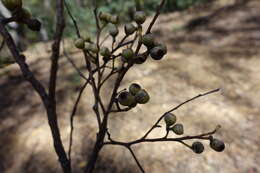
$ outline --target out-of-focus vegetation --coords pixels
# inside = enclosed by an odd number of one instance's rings
[[[40,19],[43,25],[41,35],[32,33],[30,32],[26,32],[26,27],[22,27],[23,33],[23,37],[28,41],[49,40],[52,36],[54,32],[55,8],[55,1],[47,0],[41,0],[43,1],[35,0],[24,0],[24,6],[30,10],[35,17],[36,15],[38,19]],[[131,21],[132,15],[135,10],[141,9],[145,11],[149,16],[153,13],[160,2],[160,0],[131,0],[127,1],[123,0],[96,0],[95,2],[98,7],[100,11],[108,12],[114,14],[118,14],[121,22]],[[77,20],[80,28],[83,33],[85,32],[89,33],[95,32],[95,23],[93,14],[91,9],[93,9],[93,0],[88,1],[78,0],[66,0],[66,2],[76,20]],[[201,3],[211,1],[209,0],[167,0],[165,7],[163,12],[170,12],[184,10]],[[68,17],[67,24],[65,35],[68,37],[73,37],[75,34],[72,21]]]

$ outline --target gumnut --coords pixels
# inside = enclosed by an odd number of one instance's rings
[[[112,37],[116,37],[117,36],[119,32],[118,28],[114,25],[109,29],[109,33]]]
[[[125,106],[134,107],[132,106],[136,105],[135,97],[130,93],[126,91],[124,91],[120,93],[118,97],[118,101],[121,105]]]
[[[131,94],[135,96],[141,89],[141,86],[140,85],[136,83],[132,83],[129,87],[129,91]]]
[[[79,49],[84,49],[85,47],[85,43],[84,39],[80,38],[79,38],[77,39],[76,39],[74,43],[75,47],[77,47]]]
[[[225,148],[225,146],[224,142],[218,139],[214,138],[210,140],[210,147],[214,150],[218,152],[222,152]]]
[[[134,53],[132,49],[130,48],[126,48],[128,49],[124,49],[122,52],[122,57],[127,61],[133,58],[134,57]]]
[[[110,57],[111,55],[111,54],[110,50],[106,47],[102,47],[100,50],[100,54],[105,57]]]
[[[182,135],[184,132],[184,128],[182,124],[175,124],[171,129],[174,133],[178,135]]]
[[[150,97],[148,93],[143,89],[142,89],[138,91],[135,96],[135,100],[138,102],[136,103],[143,104],[147,103],[150,99]]]
[[[141,41],[146,47],[151,48],[153,47],[155,42],[154,35],[150,33],[148,34],[147,34],[143,36],[142,37]]]
[[[191,147],[194,152],[198,154],[201,154],[204,150],[204,146],[201,142],[197,141],[195,143],[194,141]]]
[[[145,12],[141,11],[136,11],[134,15],[134,19],[137,24],[143,24],[144,23],[146,19],[146,15]]]
[[[22,0],[2,0],[3,5],[9,10],[11,11],[15,11],[14,10],[22,8]]]
[[[136,28],[133,24],[129,23],[131,24],[126,24],[124,28],[125,32],[126,35],[130,35],[134,33],[136,30]]]
[[[167,127],[170,127],[171,125],[175,124],[175,123],[177,119],[175,115],[171,113],[166,113],[164,117],[164,121],[165,121]]]

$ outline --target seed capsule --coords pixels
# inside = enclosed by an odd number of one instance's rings
[[[24,21],[30,19],[31,17],[31,12],[29,10],[25,8],[21,8],[21,10],[19,12],[19,18],[20,18]]]
[[[103,12],[100,12],[99,17],[100,20],[104,22],[108,22],[106,23],[110,22],[110,18],[112,17],[111,14]]]
[[[122,57],[127,61],[133,58],[134,57],[134,53],[132,49],[130,48],[126,48],[128,49],[124,49],[122,52]]]
[[[159,43],[160,44],[156,44],[156,46],[160,47],[163,52],[164,55],[167,54],[167,46],[165,44]]]
[[[85,49],[92,52],[93,53],[98,53],[98,48],[96,44],[90,43],[86,43],[85,45]]]
[[[11,11],[15,11],[14,10],[22,8],[22,0],[2,0],[3,5],[9,10]]]
[[[110,50],[106,47],[102,47],[100,50],[100,54],[105,57],[110,57],[111,55],[111,54]]]
[[[195,153],[200,154],[204,151],[204,146],[201,142],[197,141],[193,143],[191,149],[192,147],[192,149]]]
[[[175,124],[171,129],[174,133],[178,135],[182,135],[184,133],[184,129],[182,124]]]
[[[122,91],[118,97],[118,101],[121,105],[125,106],[134,107],[134,105],[136,105],[135,97],[130,93],[126,91],[123,92]]]
[[[84,49],[85,48],[85,44],[84,39],[80,38],[78,38],[74,43],[75,47],[77,47],[79,49]]]
[[[142,42],[146,47],[151,48],[154,46],[155,40],[153,34],[149,33],[151,34],[147,34],[143,36],[141,42],[142,40]]]
[[[153,58],[151,59],[158,60],[162,59],[165,54],[164,52],[166,51],[162,48],[163,47],[157,46],[153,48],[152,48],[150,52],[150,56]]]
[[[109,33],[112,37],[116,37],[117,36],[119,32],[118,28],[114,25],[110,28]]]
[[[143,24],[145,22],[146,18],[146,16],[144,12],[142,11],[137,11],[136,13],[135,11],[134,18],[135,22],[138,24]]]
[[[126,24],[124,28],[125,32],[126,35],[130,35],[134,33],[136,30],[136,28],[133,24],[129,23],[131,24]]]
[[[138,55],[134,57],[134,63],[137,64],[142,64],[146,61],[148,54],[144,53],[140,54],[138,54]]]
[[[136,93],[135,98],[136,102],[140,104],[144,104],[148,102],[150,99],[150,97],[148,93],[143,89],[140,90]]]
[[[224,142],[218,139],[214,138],[215,139],[210,140],[210,147],[216,151],[218,152],[222,152],[225,148],[225,146]]]
[[[133,95],[135,96],[141,89],[141,86],[135,83],[132,83],[129,88],[129,92]]]
[[[177,119],[175,115],[171,113],[166,113],[164,117],[164,121],[165,121],[167,127],[168,127],[172,125],[176,122]]]

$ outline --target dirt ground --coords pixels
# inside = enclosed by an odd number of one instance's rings
[[[221,92],[201,98],[183,106],[175,112],[179,122],[184,123],[185,135],[192,135],[213,130],[219,123],[222,127],[216,136],[224,141],[227,149],[222,153],[217,153],[211,150],[205,141],[205,152],[200,155],[195,154],[187,148],[177,143],[159,143],[136,145],[134,150],[145,170],[150,173],[260,173],[260,104],[260,58],[260,1],[256,0],[249,1],[242,5],[232,5],[233,1],[220,1],[213,7],[205,7],[201,12],[197,9],[160,16],[154,31],[156,37],[168,45],[169,53],[162,61],[154,61],[150,59],[144,65],[138,65],[129,72],[122,85],[122,89],[134,82],[140,83],[149,93],[152,98],[148,104],[139,106],[127,113],[117,114],[112,115],[109,124],[109,131],[114,139],[126,141],[135,139],[143,135],[161,114],[180,103],[192,97],[216,88],[221,88]],[[52,145],[52,141],[44,110],[38,96],[32,89],[28,83],[23,80],[16,65],[11,66],[0,71],[0,173],[56,173],[61,171]],[[86,163],[85,159],[92,147],[97,127],[95,117],[92,111],[91,89],[87,88],[75,118],[75,133],[72,157],[75,172],[79,172]],[[61,58],[61,70],[58,83],[59,117],[62,136],[66,148],[68,147],[69,123],[69,116],[78,90],[82,82],[65,58]],[[123,148],[107,146],[101,152],[96,171],[98,173],[133,173],[140,172],[129,152]],[[43,83],[47,84],[48,78],[50,45],[38,44],[25,52],[33,70]],[[208,16],[203,24],[194,24],[194,19],[202,16]],[[71,50],[78,64],[81,64],[80,55],[76,50]],[[157,129],[151,136],[164,136],[164,129]],[[104,94],[108,93],[113,83],[108,83]],[[184,28],[190,26],[188,30]]]

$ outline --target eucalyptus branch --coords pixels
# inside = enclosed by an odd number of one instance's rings
[[[110,133],[109,135],[108,142],[104,142],[104,145],[117,145],[126,146],[130,146],[143,143],[147,143],[164,142],[179,142],[188,140],[195,139],[209,140],[211,139],[211,135],[215,134],[220,128],[220,126],[217,126],[215,129],[209,132],[200,134],[199,135],[187,136],[180,137],[174,138],[168,138],[164,136],[165,137],[157,138],[152,138],[146,139],[148,138],[142,138],[132,141],[128,142],[124,142],[118,141],[112,139]]]
[[[71,164],[67,156],[63,145],[61,140],[60,135],[58,124],[56,108],[56,89],[57,75],[59,67],[58,65],[60,54],[60,45],[62,38],[63,32],[65,27],[64,8],[64,1],[62,0],[57,0],[56,3],[56,29],[54,37],[54,42],[52,45],[51,65],[49,83],[49,106],[48,104],[50,111],[48,118],[49,116],[49,121],[50,127],[54,127],[56,128],[51,128],[53,135],[57,135],[56,140],[54,140],[54,144],[56,151],[59,156],[60,161],[64,172],[69,173],[71,172]]]
[[[196,99],[210,94],[214,93],[219,91],[221,89],[216,89],[202,94],[200,94],[192,98],[185,101],[173,108],[163,114],[156,122],[145,134],[142,138],[143,139],[144,139],[151,133],[154,128],[156,128],[159,123],[163,118],[166,114],[176,110],[183,105]]]
[[[70,173],[71,171],[70,164],[65,151],[61,140],[60,133],[57,121],[57,116],[53,100],[55,97],[56,75],[57,68],[53,68],[51,80],[50,91],[48,95],[46,91],[42,84],[34,75],[25,61],[26,60],[25,56],[21,55],[18,50],[17,46],[15,44],[13,39],[7,30],[6,31],[4,20],[0,20],[0,32],[4,39],[17,64],[18,64],[22,73],[25,78],[33,87],[35,91],[39,94],[44,105],[47,113],[48,122],[52,133],[52,136],[56,153],[57,154],[64,173]],[[57,26],[57,32],[55,36],[56,40],[55,44],[52,49],[58,49],[53,51],[53,56],[55,60],[52,62],[57,62],[57,58],[59,55],[59,48],[58,50],[60,40],[62,35],[63,25]],[[63,24],[63,6],[62,1],[57,1],[57,17],[59,24]],[[52,67],[56,67],[57,63],[53,63],[55,65]]]

